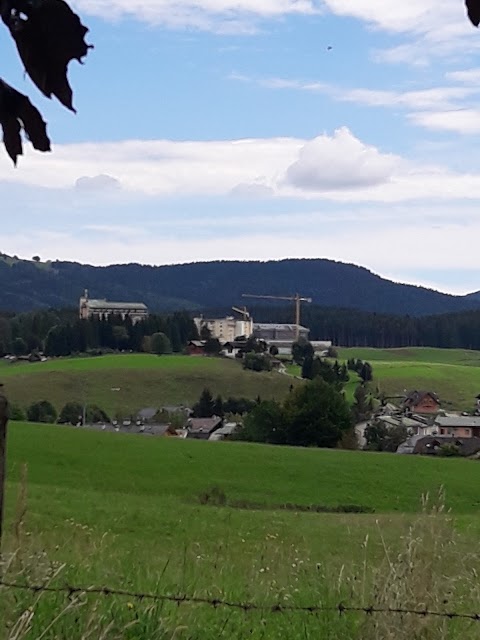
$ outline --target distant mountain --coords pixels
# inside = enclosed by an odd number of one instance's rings
[[[463,297],[464,300],[470,303],[471,302],[480,304],[480,291],[476,291],[471,293],[464,296]]]
[[[97,267],[70,262],[53,262],[45,263],[21,260],[0,254],[0,310],[24,311],[39,308],[76,306],[80,295],[86,287],[92,298],[106,298],[111,300],[144,302],[153,310],[228,308],[232,305],[260,303],[242,299],[242,293],[278,295],[289,295],[296,292],[312,298],[316,305],[340,308],[354,308],[367,311],[419,316],[480,308],[480,292],[464,296],[449,295],[425,288],[391,282],[362,267],[323,259],[291,259],[279,261],[259,262],[220,261],[156,267],[132,264]]]

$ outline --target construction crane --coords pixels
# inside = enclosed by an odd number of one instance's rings
[[[239,308],[235,306],[232,306],[232,310],[242,315],[244,319],[245,323],[250,317],[250,314],[245,306],[243,308]]]
[[[298,341],[300,333],[300,324],[301,302],[311,303],[313,298],[300,296],[297,292],[295,295],[291,296],[260,295],[254,294],[242,294],[242,297],[249,298],[279,300],[291,301],[295,303],[295,314],[296,336],[296,340]]]

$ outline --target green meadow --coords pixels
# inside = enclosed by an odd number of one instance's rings
[[[68,401],[86,402],[100,406],[111,415],[133,413],[144,407],[183,404],[189,407],[197,400],[204,387],[208,386],[214,395],[220,394],[224,399],[230,396],[254,399],[260,395],[264,399],[283,399],[294,381],[275,372],[261,374],[244,370],[240,363],[227,359],[170,355],[158,356],[146,354],[124,354],[84,358],[60,358],[41,363],[11,363],[0,360],[0,378],[12,403],[25,407],[33,402],[46,399],[52,402],[58,410]]]
[[[374,370],[375,383],[383,393],[390,396],[401,395],[407,390],[422,389],[435,391],[439,395],[443,407],[448,409],[473,410],[475,398],[480,392],[480,352],[454,349],[417,348],[387,349],[353,348],[355,349],[339,349],[339,357],[343,360],[358,358],[371,362]]]
[[[408,390],[432,390],[439,395],[443,407],[447,409],[472,410],[475,403],[475,398],[480,392],[480,352],[463,350],[426,348],[377,349],[368,348],[339,348],[339,361],[346,361],[351,358],[359,359],[370,362],[373,367],[375,387],[388,396],[402,396]],[[352,402],[355,388],[358,382],[358,377],[350,371],[351,380],[346,386],[346,397]],[[300,367],[288,364],[287,369],[292,376],[300,376]]]
[[[8,446],[8,479],[5,550],[2,573],[9,581],[32,584],[102,586],[144,593],[196,596],[264,606],[271,609],[248,612],[204,605],[157,603],[131,597],[49,594],[0,589],[0,616],[4,638],[79,638],[185,639],[236,638],[321,638],[363,640],[370,638],[475,638],[480,629],[468,622],[410,616],[380,615],[271,611],[272,606],[334,607],[340,603],[365,606],[471,610],[478,606],[478,586],[473,573],[480,568],[475,552],[478,535],[480,465],[474,461],[265,446],[242,443],[216,443],[104,433],[65,427],[11,423]],[[360,513],[312,513],[301,510],[309,504],[328,509],[355,504]],[[428,494],[442,509],[422,508],[422,495]],[[208,503],[213,486],[224,496],[221,502]]]
[[[12,402],[24,407],[35,401],[48,399],[59,409],[69,400],[97,404],[111,414],[134,413],[143,407],[179,404],[190,405],[197,400],[203,388],[207,385],[215,395],[255,398],[259,395],[265,399],[283,400],[292,385],[302,384],[292,376],[300,375],[300,367],[287,365],[288,377],[274,373],[257,373],[243,370],[240,363],[227,359],[178,356],[157,356],[145,354],[123,354],[88,358],[57,358],[44,363],[10,363],[0,360],[0,377]],[[339,359],[343,361],[352,357],[370,361],[374,368],[375,383],[383,393],[390,396],[401,395],[408,389],[430,389],[438,393],[445,408],[468,410],[473,408],[475,396],[480,392],[480,352],[473,351],[426,348],[382,349],[359,348],[343,349],[339,350]],[[351,401],[358,380],[355,376],[346,387],[347,396]]]

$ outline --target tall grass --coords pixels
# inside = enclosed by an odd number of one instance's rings
[[[479,587],[477,576],[478,558],[473,546],[456,532],[453,519],[445,513],[444,496],[440,494],[438,502],[432,504],[428,495],[423,498],[423,512],[410,526],[406,535],[402,537],[399,550],[389,549],[384,543],[384,555],[382,563],[371,570],[371,583],[366,598],[372,607],[394,609],[412,609],[420,611],[471,613],[480,610]],[[357,636],[363,640],[404,640],[419,639],[430,640],[453,638],[480,637],[480,622],[470,622],[451,620],[447,617],[380,614],[367,617]]]
[[[123,577],[114,575],[114,545],[108,537],[92,537],[89,550],[84,548],[69,564],[51,560],[17,521],[12,526],[18,533],[10,539],[17,546],[3,556],[0,569],[1,579],[21,583],[61,586],[77,583],[88,588],[92,575],[90,568],[97,563],[112,564],[109,586],[160,593],[179,594],[267,605],[320,606],[334,608],[338,605],[392,609],[403,608],[419,610],[470,612],[479,609],[478,560],[469,534],[457,532],[441,496],[435,505],[425,497],[423,511],[396,540],[386,539],[379,522],[363,545],[362,554],[355,563],[338,568],[330,565],[328,557],[319,562],[294,544],[285,545],[276,534],[267,535],[256,556],[244,558],[241,550],[220,544],[216,554],[204,559],[198,549],[182,549],[159,570],[151,571],[148,566],[137,567],[133,561]],[[410,640],[451,640],[480,637],[480,623],[430,616],[330,612],[310,613],[229,610],[221,607],[184,603],[180,605],[138,598],[67,593],[57,594],[0,589],[1,640],[152,640],[211,640],[215,638],[245,639]],[[384,549],[380,560],[370,551],[374,536]],[[25,513],[20,504],[17,511],[24,519]]]

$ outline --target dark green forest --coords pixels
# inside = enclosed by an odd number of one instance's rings
[[[314,305],[330,308],[359,309],[364,311],[419,316],[453,312],[480,307],[480,295],[454,296],[423,288],[391,282],[362,267],[323,259],[292,259],[279,261],[253,262],[223,261],[154,267],[137,264],[116,265],[99,267],[67,262],[43,262],[39,260],[21,260],[0,254],[0,310],[20,312],[40,309],[74,307],[85,288],[89,289],[90,297],[121,301],[145,302],[152,312],[168,312],[185,309],[194,310],[217,307],[223,308],[251,302],[242,298],[242,293],[278,295],[290,295],[297,292],[313,299]]]
[[[0,315],[0,356],[11,354],[22,356],[37,352],[43,352],[48,356],[65,356],[73,354],[85,353],[93,355],[110,351],[159,352],[181,352],[190,340],[198,337],[198,333],[190,315],[185,312],[175,312],[169,315],[152,315],[146,320],[133,324],[129,318],[123,321],[120,317],[112,316],[107,319],[80,320],[75,310],[54,311],[48,310],[14,315],[10,314]],[[159,336],[164,339],[159,341],[163,346],[161,351],[155,348]]]
[[[125,321],[118,317],[111,317],[107,320],[79,320],[76,309],[67,309],[62,311],[48,310],[15,314],[11,313],[0,314],[0,357],[7,354],[26,355],[34,351],[43,351],[50,356],[59,356],[77,353],[96,353],[107,350],[120,351],[155,351],[155,344],[160,343],[173,352],[182,352],[189,340],[199,338],[190,312],[184,311],[167,314],[153,314],[146,320],[133,325],[129,319]],[[327,309],[313,305],[304,307],[302,323],[310,328],[310,340],[331,340],[335,345],[347,347],[362,346],[388,348],[421,346],[480,350],[480,310],[421,317],[371,313],[348,309]],[[269,307],[252,308],[254,320],[265,322],[292,322],[292,307]],[[211,310],[213,314],[225,314],[227,310]],[[157,337],[150,342],[152,335]],[[162,333],[163,339],[157,338]]]
[[[350,309],[323,308],[313,305],[305,305],[302,311],[302,324],[310,329],[310,340],[331,340],[336,346],[353,347],[373,347],[380,348],[417,347],[459,348],[480,350],[480,310],[475,310],[419,317],[400,315],[373,313]],[[255,320],[267,322],[293,322],[293,312],[291,308],[264,308],[257,308],[253,314]]]

